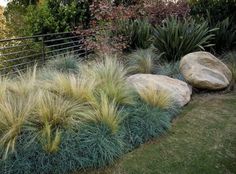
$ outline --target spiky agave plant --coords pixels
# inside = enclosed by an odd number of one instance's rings
[[[152,84],[148,85],[148,86],[137,89],[137,91],[142,100],[143,100],[147,103],[153,107],[158,107],[162,109],[166,109],[170,108],[174,105],[173,100],[170,95],[168,91],[162,90],[157,90],[154,85],[150,85]]]
[[[19,138],[25,126],[25,124],[31,115],[35,106],[35,98],[37,97],[34,93],[28,94],[29,95],[23,97],[18,95],[15,93],[9,93],[1,100],[0,101],[0,141],[1,149],[2,149],[4,153],[4,157],[5,159],[8,155],[10,151],[14,151],[17,139]]]
[[[154,73],[157,67],[157,65],[155,65],[155,60],[156,60],[161,56],[156,55],[151,49],[145,49],[147,50],[141,49],[139,49],[128,56],[128,60],[129,70],[130,73],[144,73],[149,74]]]
[[[116,56],[113,57],[108,55],[105,55],[103,59],[99,61],[93,63],[89,66],[87,67],[87,71],[84,67],[84,73],[85,73],[89,76],[95,79],[98,83],[96,90],[98,91],[98,93],[101,91],[107,95],[109,100],[114,102],[118,104],[132,104],[133,102],[133,91],[131,87],[129,85],[126,80],[126,77],[127,71],[123,65],[118,61]]]

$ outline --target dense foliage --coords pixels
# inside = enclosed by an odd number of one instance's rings
[[[202,17],[207,18],[210,13],[211,19],[212,20],[216,23],[219,21],[222,21],[228,17],[232,17],[235,18],[236,16],[236,1],[234,0],[190,0],[191,8],[191,15],[199,17]]]
[[[224,51],[231,50],[235,48],[236,38],[235,34],[236,30],[236,1],[234,0],[192,0],[190,1],[191,7],[191,15],[196,18],[202,20],[204,20],[208,22],[210,28],[217,28],[219,29],[215,31],[215,40],[212,42],[216,45],[213,48],[214,51],[221,54]]]
[[[203,50],[204,48],[212,46],[211,42],[210,41],[214,36],[213,31],[216,29],[209,29],[207,24],[206,22],[199,24],[193,19],[189,19],[181,20],[177,18],[173,17],[169,18],[165,21],[164,22],[162,26],[157,25],[154,31],[155,40],[154,41],[154,45],[163,55],[162,57],[166,59],[168,61],[177,61],[183,56],[191,52],[199,50]]]
[[[3,159],[0,161],[0,173],[16,174],[25,173],[69,173],[85,168],[95,168],[104,166],[112,163],[124,153],[153,138],[162,135],[169,127],[174,112],[172,112],[174,107],[172,101],[167,93],[158,93],[154,90],[145,89],[140,91],[136,91],[128,85],[126,78],[127,69],[114,57],[110,57],[106,56],[100,61],[89,64],[80,65],[79,71],[71,73],[71,66],[63,63],[54,64],[53,69],[42,69],[38,75],[35,67],[33,70],[14,79],[1,79],[0,98],[0,152]],[[51,67],[51,61],[47,67]],[[43,77],[42,74],[49,74]]]

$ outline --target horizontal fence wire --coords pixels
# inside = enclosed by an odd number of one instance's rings
[[[7,39],[0,40],[0,75],[2,76],[10,74],[14,74],[18,72],[24,71],[31,67],[35,64],[38,66],[43,66],[47,60],[53,59],[60,56],[64,56],[72,53],[74,57],[79,59],[80,58],[82,59],[87,58],[89,53],[91,53],[91,50],[88,51],[86,40],[86,36],[80,35],[73,32],[63,32],[61,33],[54,33],[34,36],[22,37]]]

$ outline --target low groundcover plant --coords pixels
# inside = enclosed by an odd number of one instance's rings
[[[171,121],[176,113],[170,98],[167,93],[159,93],[155,91],[146,89],[138,92],[127,83],[127,69],[113,56],[106,56],[100,61],[80,66],[78,73],[63,72],[55,69],[44,69],[40,71],[36,71],[36,67],[14,79],[0,79],[1,84],[0,89],[1,93],[0,98],[0,152],[1,156],[0,167],[0,173],[5,174],[28,174],[32,173],[59,174],[66,174],[75,172],[82,169],[102,167],[113,163],[125,153],[152,139],[165,133],[171,125]],[[37,74],[38,72],[43,73],[44,77]],[[152,100],[149,96],[157,96]],[[44,75],[53,72],[53,75]]]

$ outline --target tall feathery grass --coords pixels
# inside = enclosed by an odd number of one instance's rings
[[[40,141],[43,145],[43,147],[46,151],[50,153],[55,152],[59,149],[60,141],[60,134],[63,129],[72,129],[77,127],[81,124],[83,120],[87,118],[87,107],[62,97],[51,93],[46,91],[40,91],[37,100],[36,105],[33,116],[29,120],[28,124],[31,128],[31,130],[34,134]]]
[[[23,73],[19,72],[18,76],[14,79],[11,80],[11,83],[8,84],[8,90],[17,95],[26,96],[31,93],[35,91],[38,87],[37,80],[37,66],[35,66],[31,69],[27,69],[26,73]]]
[[[108,126],[112,131],[112,133],[117,133],[119,126],[121,122],[122,116],[121,117],[122,113],[120,109],[119,111],[117,104],[113,101],[111,102],[108,98],[108,97],[105,93],[101,92],[100,97],[97,101],[97,103],[93,105],[94,113],[94,121],[99,123],[99,122]]]
[[[91,65],[83,67],[84,73],[88,76],[94,78],[98,84],[96,90],[100,93],[101,91],[107,95],[109,100],[114,102],[118,104],[132,104],[133,102],[133,90],[127,82],[126,79],[127,71],[122,63],[117,60],[117,57],[113,57],[108,55],[104,55],[106,56],[101,60],[92,63]]]
[[[2,100],[0,100],[0,140],[1,150],[3,151],[4,155],[4,159],[6,158],[10,151],[12,152],[15,150],[16,142],[19,136],[21,135],[22,129],[24,129],[27,121],[30,118],[35,106],[35,100],[36,96],[32,93],[26,96],[17,95],[16,93],[8,93],[8,94],[4,96]]]
[[[155,60],[159,59],[160,56],[156,55],[151,49],[145,49],[147,50],[141,49],[138,50],[129,55],[128,59],[129,71],[132,73],[142,73],[149,74],[154,73],[157,67],[157,65],[155,65]]]
[[[154,85],[150,85],[152,84],[148,85],[148,86],[137,89],[138,94],[140,95],[141,99],[153,107],[158,107],[163,109],[167,109],[172,107],[174,105],[173,100],[170,95],[168,91],[162,90],[157,90]]]
[[[52,92],[63,96],[69,98],[76,100],[81,103],[90,103],[95,101],[95,99],[94,92],[97,85],[97,84],[96,80],[91,78],[80,75],[58,73],[57,73],[56,73],[52,79],[51,80],[47,80],[44,84],[46,88],[47,89]]]

